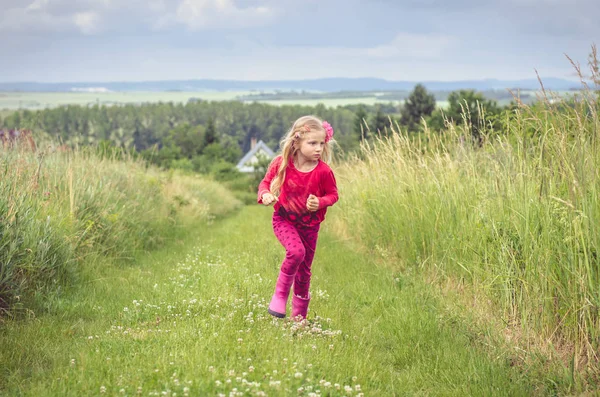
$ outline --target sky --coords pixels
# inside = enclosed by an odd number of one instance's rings
[[[372,77],[398,81],[439,81],[536,78],[536,71],[543,78],[556,77],[576,80],[575,71],[565,54],[585,68],[592,44],[600,44],[600,0],[162,0],[0,0],[0,82],[88,82],[202,79],[253,80],[294,80],[333,77]]]

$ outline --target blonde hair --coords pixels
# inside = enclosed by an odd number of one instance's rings
[[[290,158],[294,156],[296,151],[294,147],[294,143],[299,141],[304,138],[304,135],[308,132],[320,131],[325,132],[323,122],[320,118],[310,115],[299,117],[295,122],[280,143],[282,160],[277,173],[271,182],[270,189],[271,193],[278,196],[286,174],[286,168],[289,162]],[[330,163],[332,154],[332,145],[335,141],[332,139],[325,143],[321,157],[324,162]],[[309,127],[308,131],[305,126]]]

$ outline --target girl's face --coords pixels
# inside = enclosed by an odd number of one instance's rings
[[[296,154],[303,157],[305,161],[316,161],[320,159],[325,145],[325,131],[312,131],[305,133],[303,137],[298,141],[294,145],[297,150]]]

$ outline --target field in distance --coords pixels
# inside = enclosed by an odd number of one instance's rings
[[[314,106],[320,103],[328,107],[335,107],[361,103],[369,105],[392,103],[400,104],[404,101],[400,99],[392,99],[375,92],[367,92],[359,94],[349,93],[348,97],[337,95],[324,95],[320,96],[313,93],[304,95],[297,95],[292,98],[274,94],[259,95],[255,92],[245,91],[210,92],[199,92],[167,91],[165,92],[0,92],[0,111],[15,110],[36,110],[67,105],[79,105],[83,106],[155,103],[162,102],[185,103],[196,100],[215,101],[240,100],[247,103],[254,102],[266,103],[279,106],[284,105],[299,105]],[[437,101],[439,107],[443,107],[448,103],[445,101]]]

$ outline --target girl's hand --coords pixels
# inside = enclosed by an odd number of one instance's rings
[[[306,207],[309,211],[314,212],[318,210],[319,208],[319,199],[315,196],[311,194],[310,194],[307,200]]]
[[[279,200],[272,194],[270,193],[264,193],[262,196],[262,203],[267,206]]]

